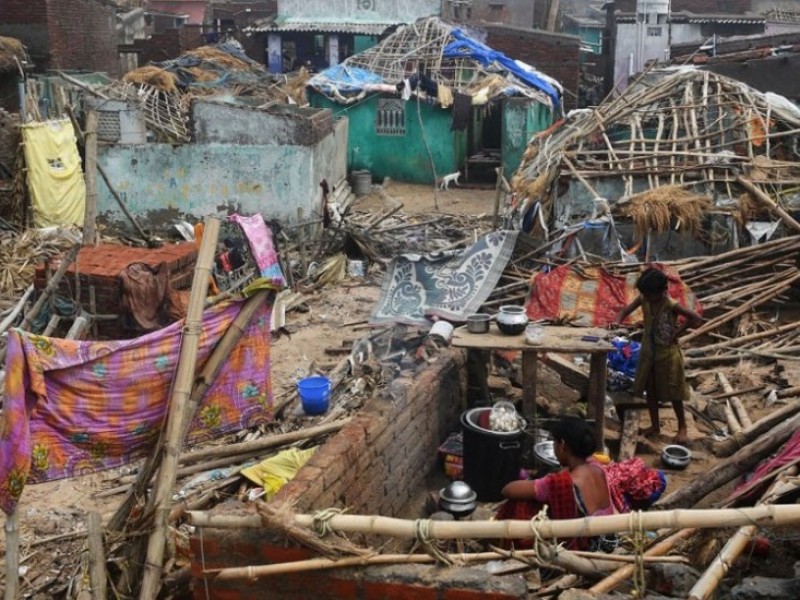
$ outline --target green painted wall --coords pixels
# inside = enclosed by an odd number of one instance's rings
[[[590,28],[573,25],[569,25],[563,32],[567,34],[576,35],[581,38],[582,42],[587,46],[591,48],[594,54],[602,54],[602,36],[603,30],[599,28]]]
[[[378,97],[374,96],[352,106],[345,106],[334,103],[318,93],[309,92],[311,106],[331,109],[335,116],[347,116],[349,120],[349,134],[348,155],[349,169],[356,170],[366,169],[372,172],[374,178],[379,180],[387,176],[395,180],[416,183],[433,183],[434,179],[431,169],[428,148],[435,162],[437,176],[453,172],[463,164],[466,157],[467,132],[450,132],[452,117],[450,110],[420,102],[419,107],[424,128],[424,137],[420,126],[416,101],[406,102],[405,125],[405,135],[377,135],[376,128]]]
[[[552,116],[548,107],[538,102],[523,98],[509,98],[504,101],[502,124],[502,150],[504,174],[509,180],[519,166],[528,143],[533,134],[547,129],[552,123]]]
[[[354,35],[354,49],[353,54],[357,54],[362,52],[376,45],[379,40],[379,36],[358,35]]]

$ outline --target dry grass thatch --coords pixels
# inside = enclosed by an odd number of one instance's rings
[[[15,38],[0,36],[0,72],[3,72],[17,69],[17,61],[22,62],[25,60],[25,50],[21,41]]]
[[[184,53],[184,56],[191,56],[201,60],[215,64],[228,70],[241,70],[239,71],[250,70],[253,68],[251,64],[224,51],[210,46],[204,46]]]
[[[650,232],[663,232],[675,228],[693,231],[701,229],[704,214],[712,207],[712,199],[707,196],[698,195],[688,191],[679,185],[669,185],[652,189],[632,196],[629,202],[625,204],[621,211],[626,216],[630,217],[634,222],[638,236],[643,236]]]
[[[162,68],[150,65],[138,68],[125,74],[123,78],[124,82],[143,84],[149,85],[161,91],[172,94],[178,94],[177,81],[177,77],[172,73]]]

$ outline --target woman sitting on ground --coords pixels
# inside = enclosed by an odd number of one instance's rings
[[[604,469],[592,456],[596,447],[593,429],[583,419],[575,417],[565,417],[560,419],[549,428],[552,435],[555,455],[564,469],[539,479],[514,481],[503,487],[502,494],[507,500],[498,513],[497,519],[530,519],[536,516],[546,503],[548,510],[547,516],[551,519],[567,519],[615,514],[615,510],[610,487]],[[590,540],[567,540],[567,547],[575,549],[587,549],[593,545]],[[518,548],[526,546],[524,542],[514,544]]]

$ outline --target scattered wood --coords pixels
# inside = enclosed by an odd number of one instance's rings
[[[95,511],[90,511],[87,517],[88,544],[89,550],[91,587],[93,600],[105,600],[107,595],[106,556],[100,514]]]
[[[728,399],[738,420],[741,425],[741,428],[747,428],[752,427],[753,424],[743,404],[736,394],[726,376],[724,373],[720,372],[717,375],[718,379],[723,390],[728,395]]]
[[[620,462],[633,458],[636,454],[636,450],[639,433],[639,427],[641,415],[641,410],[633,409],[624,411],[622,435],[620,441],[620,448],[617,460]]]
[[[724,457],[729,456],[741,448],[754,441],[765,434],[783,421],[796,415],[800,410],[800,403],[793,403],[773,412],[752,424],[748,427],[739,432],[734,434],[729,438],[714,445],[714,453],[719,457]]]

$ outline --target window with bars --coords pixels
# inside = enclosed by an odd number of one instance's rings
[[[406,120],[405,101],[394,99],[379,99],[376,122],[376,133],[379,135],[405,135],[406,131]]]

